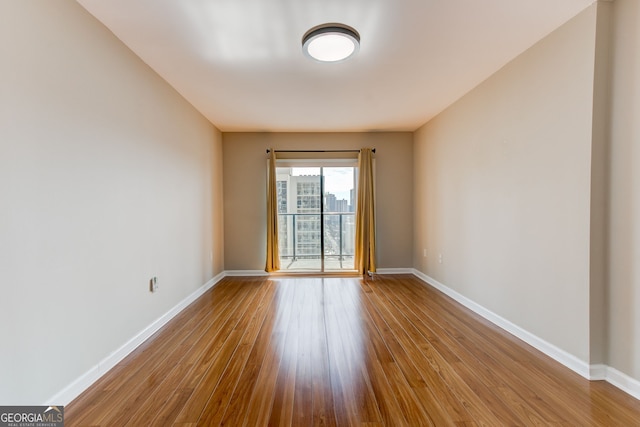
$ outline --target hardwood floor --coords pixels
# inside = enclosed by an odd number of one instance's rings
[[[640,426],[640,402],[604,382],[589,382],[408,274],[372,278],[225,278],[65,408],[65,425],[139,426],[146,425],[313,426],[373,426],[521,425]]]

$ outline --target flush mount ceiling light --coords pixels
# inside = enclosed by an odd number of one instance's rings
[[[318,61],[325,62],[335,62],[345,60],[354,54],[359,50],[360,36],[356,30],[343,24],[339,24],[332,23],[318,26],[311,29],[304,35],[302,40],[303,50],[306,55]]]

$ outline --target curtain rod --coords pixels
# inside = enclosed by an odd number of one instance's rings
[[[360,150],[274,150],[274,152],[279,153],[315,153],[336,152],[360,152]],[[271,151],[272,150],[268,149],[267,148],[266,152],[268,155]],[[375,147],[372,151],[374,154],[376,151]]]

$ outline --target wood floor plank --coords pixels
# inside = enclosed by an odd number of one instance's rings
[[[345,342],[353,339],[347,328],[345,321],[340,314],[341,295],[334,291],[335,283],[325,283],[325,320],[327,340],[327,349],[329,357],[330,377],[337,425],[359,425],[361,421],[361,415],[357,409],[360,405],[358,399],[362,386],[358,383],[349,361],[349,351]]]
[[[382,297],[387,298],[391,305],[387,305],[401,326],[401,333],[406,334],[403,342],[406,347],[415,347],[425,355],[429,355],[430,360],[434,361],[432,350],[438,351],[443,350],[447,355],[450,348],[458,348],[461,342],[455,342],[443,331],[437,334],[440,339],[431,346],[419,329],[428,318],[427,316],[417,317],[413,312],[415,302],[413,298],[399,298],[401,291],[400,286],[396,286],[393,290],[382,285],[376,289]],[[446,362],[456,366],[456,370],[460,376],[476,394],[483,394],[485,406],[494,408],[500,407],[496,404],[507,397],[513,397],[512,393],[505,395],[501,392],[502,383],[497,380],[497,376],[485,366],[487,358],[479,359],[483,354],[474,354],[464,351],[456,351],[456,360]],[[517,405],[510,405],[511,411],[499,414],[505,423],[513,423],[521,416],[514,416],[513,412],[517,410],[525,419],[536,420],[535,410],[529,407],[528,402],[524,400],[520,400]],[[449,407],[447,412],[456,411],[455,407]],[[423,370],[423,375],[428,375],[430,370]],[[447,401],[455,404],[455,399],[447,399]],[[433,336],[432,331],[428,331],[427,335]],[[541,423],[549,420],[537,420]],[[446,388],[438,388],[438,390],[446,390]],[[412,359],[419,360],[419,356]]]
[[[379,404],[379,409],[384,425],[409,425],[404,413],[403,409],[398,400],[398,385],[392,382],[385,372],[383,366],[394,363],[394,359],[386,346],[383,337],[379,334],[376,326],[377,312],[371,312],[367,310],[367,315],[362,318],[368,334],[365,341],[367,348],[367,352],[370,362],[366,367],[370,372],[372,388]]]
[[[283,283],[279,289],[277,303],[275,307],[277,311],[277,318],[273,331],[264,331],[265,335],[270,333],[270,344],[261,366],[247,406],[243,409],[244,417],[240,417],[241,412],[229,414],[243,420],[242,426],[260,426],[267,425],[276,395],[275,390],[283,357],[282,355],[295,307],[294,305],[295,287],[288,283]],[[225,425],[240,425],[240,423],[229,423]]]
[[[314,335],[314,327],[318,327],[314,313],[314,307],[316,303],[313,292],[313,283],[309,284],[309,280],[305,280],[300,286],[303,293],[302,300],[300,308],[301,312],[298,348],[296,356],[297,362],[294,390],[294,395],[292,417],[287,425],[303,425],[310,426],[314,425],[313,401],[312,352],[312,340]]]
[[[414,350],[419,350],[422,354],[418,358],[414,352],[412,362],[416,364],[415,368],[420,371],[411,370],[411,375],[417,375],[421,377],[420,381],[414,381],[413,390],[425,407],[430,417],[436,425],[448,425],[460,423],[471,418],[470,414],[447,385],[436,369],[433,368],[433,357],[428,357],[434,350],[423,336],[419,334],[415,328],[409,329],[413,325],[408,325],[405,331],[408,334],[414,334],[408,347]],[[377,312],[374,305],[375,299],[370,302],[371,310]],[[369,290],[366,295],[371,299],[374,294],[373,290]],[[393,334],[392,330],[384,322],[388,334]],[[364,289],[371,289],[367,283],[363,283]],[[437,389],[439,392],[436,396],[432,391]]]
[[[310,353],[312,357],[311,368],[312,406],[312,417],[314,426],[336,426],[335,410],[331,390],[331,383],[329,359],[328,344],[326,333],[326,322],[324,310],[325,300],[325,286],[323,282],[321,286],[312,286],[313,300],[311,317]]]
[[[479,335],[474,328],[469,328],[464,322],[460,322],[455,316],[455,312],[449,312],[447,308],[440,306],[429,307],[432,303],[441,304],[435,301],[420,300],[418,295],[413,292],[402,300],[407,305],[414,305],[420,313],[420,321],[416,322],[416,326],[428,324],[439,338],[435,343],[439,351],[457,347],[456,357],[465,359],[466,364],[461,360],[455,362],[460,372],[466,372],[468,376],[471,368],[474,374],[479,376],[481,384],[490,384],[499,394],[503,394],[507,391],[497,379],[514,383],[520,382],[522,386],[517,390],[527,396],[521,400],[519,405],[511,404],[510,408],[531,413],[530,404],[541,406],[545,406],[544,400],[533,392],[535,382],[528,381],[521,375],[510,375],[510,371],[518,366],[514,355],[498,351],[505,344],[500,341],[500,334],[492,334],[488,332]],[[563,422],[562,414],[547,407],[538,413],[544,413],[547,422]],[[504,397],[487,395],[486,398],[495,401],[496,397],[500,400]],[[484,344],[481,349],[475,344],[476,340]],[[402,293],[402,290],[394,289],[394,293]],[[437,319],[433,318],[434,313],[438,313]],[[510,391],[510,398],[515,395]],[[415,301],[421,301],[417,306]],[[482,355],[482,360],[478,359]]]
[[[93,385],[88,392],[75,401],[81,401],[86,396],[92,396],[91,390],[101,390],[104,395],[103,400],[108,399],[115,403],[120,399],[126,399],[127,395],[119,391],[123,387],[127,388],[127,383],[146,377],[150,373],[142,369],[149,369],[156,365],[152,363],[163,355],[165,350],[177,345],[177,341],[182,342],[185,338],[180,332],[184,330],[188,331],[193,330],[195,334],[199,329],[195,326],[199,317],[196,313],[204,298],[189,306],[179,317],[184,319],[185,313],[193,314],[189,320],[181,322],[171,322],[155,334],[116,366],[109,374],[104,376]],[[71,405],[70,411],[67,411],[67,417],[79,423],[83,423],[85,419],[100,420],[110,412],[108,408],[91,404],[91,408],[86,407],[78,417],[74,417],[73,411],[75,406]],[[119,371],[126,370],[128,375],[119,375]]]
[[[448,389],[444,387],[444,382],[430,364],[428,359],[420,352],[420,348],[413,343],[405,328],[394,315],[387,303],[379,298],[374,291],[366,293],[370,301],[368,305],[371,312],[376,312],[380,322],[384,322],[386,332],[385,339],[396,359],[401,370],[413,392],[418,398],[431,422],[436,425],[450,425],[461,422],[470,418],[466,409],[454,395],[447,393]],[[437,396],[432,393],[431,389],[437,389],[439,392]],[[365,283],[363,287],[369,287]]]
[[[187,384],[187,388],[194,388],[193,394],[176,419],[175,423],[190,423],[197,422],[212,393],[228,364],[230,359],[236,351],[240,341],[251,318],[246,315],[249,308],[253,309],[252,304],[259,303],[268,289],[266,285],[259,288],[250,296],[246,307],[234,311],[226,322],[225,326],[211,341],[212,346],[202,362],[198,364],[195,373],[192,377],[192,382]]]
[[[298,361],[296,356],[298,349],[298,343],[300,339],[301,315],[301,310],[298,309],[302,303],[301,298],[301,291],[299,287],[294,288],[294,295],[292,303],[295,309],[291,316],[289,325],[280,357],[280,367],[274,391],[275,396],[271,410],[271,416],[269,421],[269,425],[276,426],[290,425],[293,409],[293,404],[297,366]]]
[[[640,402],[605,382],[589,382],[411,275],[390,275],[371,278],[255,277],[227,277],[172,320],[64,409],[67,426],[208,426],[212,425],[247,426],[472,426],[521,425],[640,426]]]
[[[372,423],[381,423],[381,417],[378,403],[369,378],[369,373],[365,368],[368,364],[369,358],[366,352],[364,342],[367,338],[367,333],[361,329],[362,312],[358,308],[353,298],[359,298],[359,287],[356,282],[346,281],[332,283],[325,287],[325,295],[327,299],[327,336],[339,339],[329,340],[330,363],[335,367],[339,378],[336,378],[337,383],[349,387],[341,393],[348,395],[346,404],[354,407],[347,410],[347,414],[351,424]]]
[[[123,398],[125,403],[121,404],[117,411],[112,411],[104,417],[102,422],[107,425],[124,425],[130,419],[147,418],[154,415],[153,408],[157,407],[159,390],[171,391],[176,383],[172,382],[168,387],[165,383],[168,377],[180,381],[183,377],[193,366],[192,358],[199,353],[188,344],[190,336],[207,335],[194,332],[183,334],[183,328],[167,328],[166,335],[172,336],[161,344],[161,340],[151,340],[158,345],[156,349],[152,345],[139,354],[134,356],[134,360],[124,364],[131,366],[142,364],[141,368],[137,370],[132,382],[137,384],[132,387],[128,387],[127,393],[119,393]],[[232,310],[236,307],[233,303],[240,303],[244,300],[238,297],[238,301],[228,300],[229,304],[225,306],[225,310]],[[215,321],[219,317],[214,315],[210,317]],[[184,371],[182,375],[178,375],[180,371]],[[225,311],[219,313],[224,316]],[[145,381],[138,381],[144,377]],[[198,331],[197,327],[192,331]],[[137,412],[137,416],[132,415]],[[198,319],[197,315],[193,317]],[[184,358],[188,359],[183,362]]]
[[[449,348],[457,348],[458,362],[454,362],[458,370],[468,378],[474,377],[469,382],[487,386],[493,394],[488,403],[493,404],[497,401],[510,400],[510,407],[522,417],[530,419],[532,423],[539,417],[535,414],[546,414],[543,420],[537,419],[539,423],[561,422],[565,421],[560,414],[556,413],[549,407],[527,386],[520,389],[525,391],[524,396],[505,386],[507,381],[516,381],[520,378],[514,378],[505,373],[504,364],[499,364],[480,347],[470,332],[459,334],[457,339],[451,336],[451,332],[440,328],[437,322],[430,322],[431,316],[415,314],[419,311],[416,301],[407,294],[407,298],[392,297],[400,309],[410,322],[409,330],[422,332],[429,326],[428,335],[433,333],[440,338],[434,345],[439,351],[448,353]],[[402,295],[402,291],[395,289],[393,294]]]
[[[266,314],[253,346],[247,360],[244,368],[238,377],[237,384],[221,417],[220,424],[227,425],[242,425],[246,413],[243,408],[248,407],[252,392],[256,385],[259,373],[265,363],[273,335],[272,331],[276,330],[276,324],[285,312],[275,309],[281,296],[278,287],[274,291],[268,307],[266,307]]]
[[[218,383],[212,393],[198,421],[199,424],[206,425],[219,425],[223,418],[227,407],[238,383],[239,379],[248,359],[252,349],[256,342],[258,335],[274,297],[273,287],[268,284],[264,287],[267,291],[255,305],[255,310],[251,313],[246,313],[245,318],[248,322],[238,322],[237,329],[242,331],[243,335],[235,351],[229,361]]]

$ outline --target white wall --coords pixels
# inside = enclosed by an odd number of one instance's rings
[[[596,10],[595,4],[532,47],[416,132],[414,152],[414,264],[417,269],[516,325],[585,362],[590,361],[590,226],[592,123],[594,79]]]
[[[204,118],[78,4],[69,0],[0,1],[0,256],[0,404],[42,404],[224,269],[223,268],[221,134]],[[157,275],[161,291],[151,294],[148,290],[148,280]]]
[[[635,0],[596,3],[501,70],[416,133],[414,177],[415,230],[414,261],[417,269],[519,326],[589,364],[609,367],[603,376],[637,396],[640,382],[640,227],[636,226],[640,213],[640,59],[640,3]]]
[[[640,3],[636,0],[616,0],[612,3],[613,11],[611,56],[612,60],[611,107],[611,145],[609,217],[609,342],[608,365],[640,381]]]

